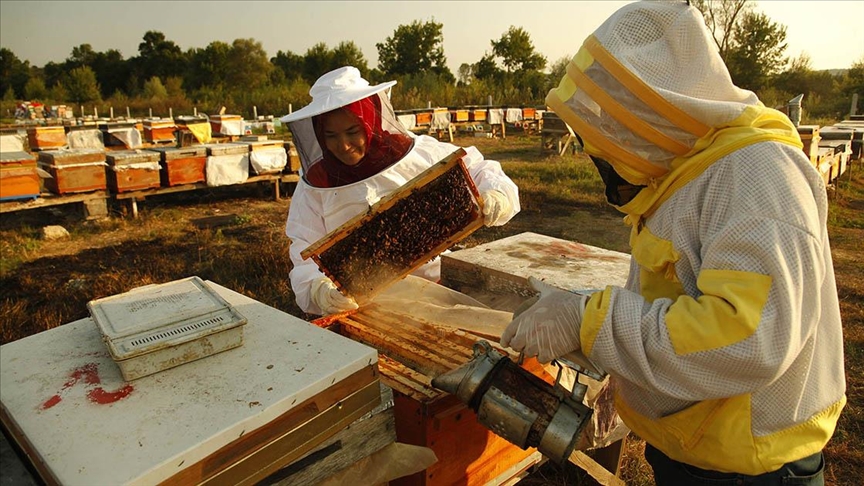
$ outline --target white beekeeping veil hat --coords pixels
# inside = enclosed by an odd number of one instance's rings
[[[331,156],[324,145],[320,120],[336,110],[345,110],[357,118],[366,133],[371,151],[377,154],[386,153],[392,155],[397,151],[404,152],[403,148],[391,146],[394,141],[404,140],[390,135],[411,136],[397,119],[389,99],[389,91],[397,81],[389,81],[373,86],[364,78],[356,67],[345,66],[326,73],[317,80],[310,89],[311,103],[296,112],[283,116],[280,120],[288,125],[292,133],[293,140],[301,160],[301,172],[305,175],[309,174],[313,166]]]
[[[669,172],[673,160],[691,153],[699,140],[708,137],[717,129],[739,117],[748,106],[760,104],[755,94],[735,86],[699,11],[683,2],[641,1],[627,5],[616,12],[585,40],[580,50],[567,66],[567,73],[558,86],[547,95],[546,103],[582,137],[587,153],[608,160],[620,175],[633,184],[645,185]]]

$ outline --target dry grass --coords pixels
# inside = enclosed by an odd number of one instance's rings
[[[72,208],[3,214],[0,220],[0,342],[5,343],[87,316],[86,302],[147,284],[165,282],[193,275],[214,281],[295,316],[308,319],[295,305],[287,277],[290,264],[283,227],[290,200],[272,202],[256,187],[214,189],[149,199],[139,205],[141,216],[134,220],[117,215],[104,222],[81,222]],[[479,230],[463,243],[469,246],[528,231],[626,252],[628,232],[619,213],[604,203],[599,178],[588,160],[572,155],[562,157],[541,151],[538,137],[510,136],[506,140],[458,138],[457,143],[476,145],[488,158],[499,160],[520,187],[523,211],[505,227]],[[829,226],[844,324],[848,403],[834,437],[826,449],[828,484],[864,484],[864,265],[860,262],[864,228],[864,173],[860,161],[833,192]],[[630,485],[652,485],[651,470],[642,457],[644,443],[632,436],[625,451],[622,475]],[[585,484],[581,476],[546,467],[524,484]],[[48,224],[62,224],[72,233],[70,239],[51,242],[40,239],[39,229]],[[211,229],[200,229],[193,223],[198,218],[232,214],[237,216],[229,225]]]

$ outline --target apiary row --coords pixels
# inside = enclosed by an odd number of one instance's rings
[[[409,130],[420,129],[446,129],[451,123],[498,124],[504,123],[515,124],[527,121],[539,120],[544,110],[530,107],[482,106],[467,106],[463,107],[438,107],[421,109],[401,110],[395,112],[400,122]]]
[[[846,172],[849,162],[862,158],[862,139],[864,139],[864,120],[853,120],[844,121],[832,126],[804,125],[798,126],[798,132],[803,144],[803,151],[820,174],[826,186],[833,183],[839,176]]]
[[[33,153],[22,151],[0,152],[0,201],[38,198],[43,190],[59,195],[105,190],[117,193],[201,183],[211,186],[227,185],[245,182],[250,176],[299,171],[299,158],[292,142],[277,140],[260,140],[247,142],[208,144],[185,147],[152,147],[147,149],[109,150],[90,148],[43,150]]]
[[[269,134],[275,133],[273,117],[262,117],[257,121],[248,121],[237,115],[213,115],[208,117],[204,116],[183,116],[172,118],[125,119],[121,120],[107,119],[82,119],[75,125],[32,126],[27,129],[27,135],[30,148],[35,151],[56,149],[83,144],[101,144],[111,147],[122,147],[130,149],[142,148],[143,144],[160,144],[181,143],[184,136],[200,141],[201,137],[207,138],[204,143],[208,142],[210,137],[238,137],[251,134],[254,128]]]

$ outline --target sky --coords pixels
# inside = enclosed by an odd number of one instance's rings
[[[315,44],[323,41],[331,49],[343,41],[353,41],[362,51],[370,68],[377,65],[377,43],[384,42],[401,25],[432,20],[443,24],[444,50],[448,66],[456,76],[461,63],[474,63],[491,50],[491,41],[500,39],[510,26],[520,27],[529,33],[536,51],[546,56],[549,64],[575,54],[584,39],[610,15],[628,1],[422,1],[418,0],[364,1],[190,1],[120,0],[76,1],[0,0],[0,46],[10,49],[18,58],[40,67],[50,61],[61,62],[70,56],[73,47],[88,43],[97,51],[119,50],[126,59],[138,55],[137,47],[148,30],[157,30],[184,50],[205,47],[212,41],[230,42],[239,38],[253,38],[261,43],[270,58],[280,50],[302,55]],[[864,0],[827,1],[803,0],[790,1],[764,0],[756,2],[756,9],[765,13],[774,21],[787,27],[787,57],[809,54],[813,70],[849,68],[853,62],[864,59],[864,30],[860,27],[864,12]]]

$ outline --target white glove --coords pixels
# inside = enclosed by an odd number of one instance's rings
[[[326,315],[357,309],[358,305],[353,298],[343,295],[332,281],[328,277],[324,276],[312,282],[311,293],[311,299],[322,311]]]
[[[506,195],[497,190],[487,190],[482,194],[484,222],[485,226],[492,226],[499,225],[504,218],[512,212],[512,205]]]
[[[501,345],[522,352],[528,357],[536,356],[541,363],[547,363],[554,359],[581,348],[580,333],[582,319],[589,296],[576,294],[558,289],[531,276],[528,281],[534,289],[540,293],[538,302],[514,318],[501,336]]]

